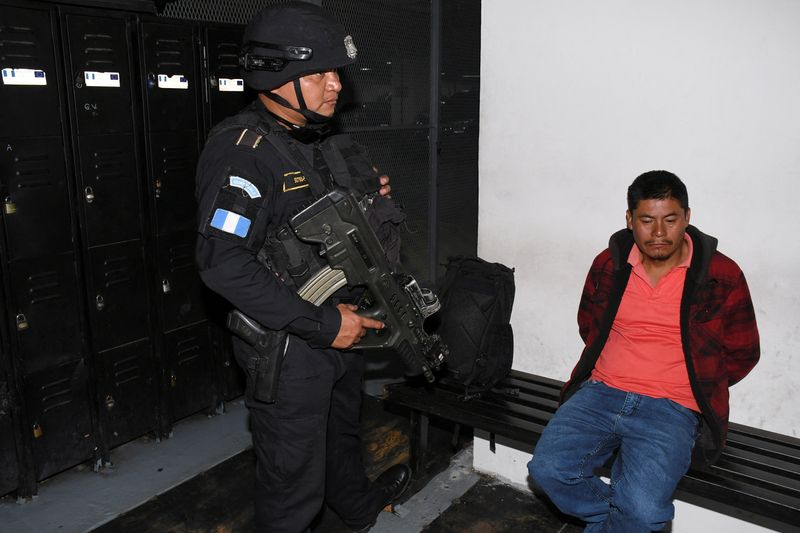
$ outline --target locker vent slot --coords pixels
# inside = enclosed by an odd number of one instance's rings
[[[231,70],[238,74],[239,70],[238,57],[240,45],[234,42],[221,42],[217,44],[217,65],[219,70]]]
[[[61,298],[64,296],[61,290],[61,284],[57,272],[42,272],[37,274],[28,276],[29,285],[28,292],[30,296],[30,303],[34,305]]]
[[[115,385],[118,387],[127,383],[141,379],[141,369],[138,363],[138,355],[132,355],[134,356],[127,357],[115,362],[113,366],[113,372]]]
[[[21,26],[16,26],[0,25],[0,50],[3,61],[16,60],[33,60],[37,58],[37,49],[34,29],[29,27]]]
[[[157,60],[156,66],[159,71],[166,68],[179,67],[183,65],[183,40],[179,39],[156,39],[156,46],[157,49],[155,53]]]
[[[121,257],[106,258],[103,263],[104,271],[103,270],[104,288],[110,288],[116,285],[127,284],[131,283],[133,279],[129,265],[133,260],[127,256],[119,256]]]
[[[189,337],[178,342],[176,358],[178,366],[188,365],[193,363],[196,360],[201,357],[201,348],[197,341],[197,337]]]
[[[100,149],[93,151],[91,156],[92,160],[92,166],[95,172],[95,179],[99,181],[122,178],[127,174],[123,165],[124,155],[122,151],[118,149]]]
[[[42,412],[46,413],[51,410],[72,403],[72,392],[70,384],[70,378],[63,378],[43,385],[42,384],[41,389]]]
[[[85,46],[83,51],[84,57],[84,64],[88,69],[99,68],[107,69],[114,65],[114,57],[113,38],[111,34],[93,33],[87,33],[82,36]]]
[[[169,269],[170,273],[174,273],[182,271],[195,271],[194,254],[194,245],[186,243],[173,246],[169,248]]]

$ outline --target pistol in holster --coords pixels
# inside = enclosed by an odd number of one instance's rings
[[[284,331],[276,331],[265,329],[256,321],[237,310],[233,310],[227,317],[227,328],[256,350],[256,355],[248,358],[245,370],[253,399],[266,403],[274,403],[277,397],[278,387],[282,363],[288,347],[288,334]]]

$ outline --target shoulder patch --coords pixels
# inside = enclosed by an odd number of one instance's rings
[[[214,213],[210,222],[210,226],[224,232],[243,238],[247,237],[251,223],[250,219],[236,213],[221,208],[217,208]]]
[[[249,198],[254,199],[260,198],[261,194],[258,188],[250,181],[242,177],[231,174],[229,177],[229,186],[241,189]]]

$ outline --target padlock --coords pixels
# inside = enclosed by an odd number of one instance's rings
[[[85,196],[87,203],[91,203],[95,200],[95,195],[92,187],[90,186],[86,186],[84,192],[85,190]]]
[[[163,279],[162,282],[162,290],[164,294],[168,293],[172,290],[171,289],[170,283],[168,279]]]
[[[104,309],[105,305],[104,298],[101,294],[97,294],[96,297],[96,308],[98,311],[102,311]]]
[[[42,437],[43,433],[42,429],[38,423],[34,422],[32,430],[33,430],[33,434],[34,438],[38,438]]]
[[[177,384],[177,378],[174,372],[171,372],[170,377],[170,386],[174,388]]]
[[[156,179],[154,182],[155,196],[157,199],[160,198],[161,192],[162,183],[160,179]]]
[[[110,410],[114,408],[115,402],[112,395],[108,394],[105,399],[105,403],[106,405],[108,410]]]
[[[28,330],[29,324],[24,314],[20,313],[16,315],[16,322],[17,330],[20,331]]]
[[[16,205],[13,201],[10,196],[9,196],[4,199],[4,207],[3,207],[5,215],[10,215],[16,213],[17,209]]]

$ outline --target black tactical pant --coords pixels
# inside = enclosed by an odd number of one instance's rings
[[[382,505],[381,496],[371,492],[362,462],[359,428],[364,361],[362,355],[328,350],[314,350],[297,337],[290,337],[289,348],[283,363],[277,399],[274,404],[265,404],[246,398],[250,413],[251,429],[256,457],[255,518],[257,532],[287,532],[296,533],[306,531],[325,501],[350,527],[360,527],[372,521]],[[237,359],[242,362],[243,343],[236,342]]]

